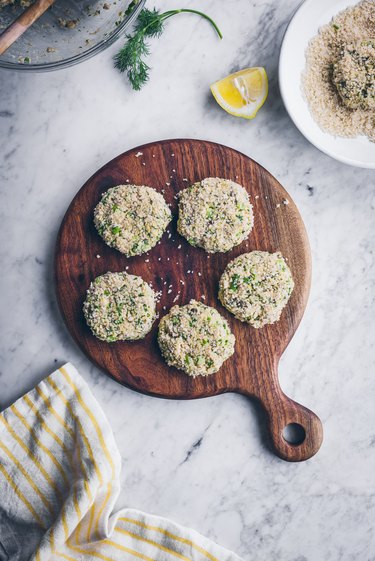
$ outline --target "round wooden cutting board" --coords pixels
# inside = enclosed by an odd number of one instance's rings
[[[308,298],[311,274],[310,252],[306,232],[298,210],[288,194],[272,175],[248,157],[230,148],[210,142],[193,140],[172,140],[157,142],[133,149],[112,160],[87,181],[72,201],[62,223],[57,240],[55,259],[56,290],[61,311],[70,332],[80,347],[94,363],[122,384],[144,393],[167,398],[189,399],[211,396],[227,392],[237,392],[258,399],[267,413],[274,450],[281,458],[291,461],[307,460],[317,452],[322,442],[322,424],[314,413],[287,397],[280,388],[277,371],[279,359],[292,337],[302,317]],[[140,276],[163,294],[157,308],[161,318],[173,304],[186,304],[193,298],[215,307],[227,319],[236,338],[235,354],[225,362],[220,371],[212,376],[192,378],[174,368],[168,367],[162,358],[157,343],[158,319],[145,339],[133,342],[105,343],[95,338],[85,323],[82,310],[87,288],[95,277],[109,271],[125,271]],[[191,247],[176,231],[177,193],[191,184],[206,177],[221,177],[234,180],[246,188],[254,208],[255,225],[247,240],[227,254],[207,254],[201,249]],[[255,249],[272,252],[280,251],[288,261],[295,283],[294,291],[278,323],[257,330],[235,319],[217,299],[219,279],[229,261],[241,254]],[[126,183],[149,185],[163,193],[172,210],[174,218],[159,244],[146,255],[130,258],[107,246],[98,234],[93,223],[93,211],[104,191],[113,186]],[[282,433],[288,424],[298,424],[302,437],[298,443],[288,442]]]

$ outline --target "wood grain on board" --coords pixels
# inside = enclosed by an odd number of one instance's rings
[[[166,398],[187,399],[211,396],[227,392],[236,392],[258,399],[267,413],[274,451],[282,458],[291,461],[307,460],[317,452],[322,442],[322,424],[316,415],[284,394],[278,382],[278,361],[300,323],[307,301],[311,277],[311,266],[309,244],[301,217],[289,195],[272,175],[248,157],[230,148],[210,142],[193,140],[172,140],[157,142],[133,149],[112,160],[87,181],[73,200],[63,220],[57,240],[55,260],[56,291],[61,311],[70,332],[80,347],[95,364],[119,382],[141,392]],[[84,321],[82,306],[90,282],[107,271],[117,272],[124,270],[140,276],[162,293],[158,309],[161,318],[173,304],[186,304],[193,298],[215,307],[227,319],[236,338],[235,354],[225,362],[219,372],[211,376],[192,378],[174,368],[168,367],[162,358],[157,343],[158,320],[144,340],[132,342],[105,343],[94,337]],[[255,225],[247,240],[227,254],[207,254],[201,249],[191,247],[176,231],[177,193],[192,183],[207,177],[224,177],[238,182],[246,188],[254,208]],[[241,254],[255,249],[272,252],[281,251],[291,269],[295,284],[291,298],[278,323],[257,330],[235,319],[219,302],[217,296],[219,279],[229,261]],[[174,218],[159,244],[146,255],[128,258],[106,245],[98,234],[93,223],[93,209],[107,188],[127,182],[148,185],[162,192],[171,206]],[[283,429],[290,423],[302,425],[306,436],[300,444],[291,444],[283,438]]]

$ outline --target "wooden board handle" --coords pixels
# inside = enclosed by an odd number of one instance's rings
[[[54,2],[54,0],[36,0],[33,4],[22,13],[0,36],[0,56],[26,31]]]
[[[265,360],[263,355],[263,360],[256,372],[258,383],[254,384],[249,376],[248,387],[242,387],[240,391],[245,395],[255,398],[259,401],[266,412],[274,451],[281,458],[287,461],[294,462],[304,461],[315,455],[319,450],[323,440],[323,428],[319,417],[309,409],[294,401],[283,393],[279,385],[277,361],[270,364]]]
[[[268,414],[269,424],[273,446],[277,455],[286,461],[295,462],[307,460],[316,454],[320,448],[323,438],[323,429],[322,424],[317,415],[307,408],[288,397],[280,390],[273,398],[272,403],[261,401]]]

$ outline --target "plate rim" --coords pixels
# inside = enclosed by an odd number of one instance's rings
[[[339,153],[326,147],[320,140],[316,140],[313,134],[310,133],[300,120],[296,118],[286,92],[284,73],[286,44],[290,34],[293,25],[298,14],[309,5],[316,0],[302,0],[295,10],[285,30],[282,41],[279,54],[278,73],[278,78],[280,93],[286,110],[293,123],[302,135],[314,146],[323,153],[340,162],[355,167],[365,169],[375,169],[375,162],[365,162],[343,156]],[[330,135],[333,139],[335,135]],[[300,97],[303,99],[302,92]],[[308,38],[310,42],[312,37]],[[303,100],[305,104],[307,102]]]

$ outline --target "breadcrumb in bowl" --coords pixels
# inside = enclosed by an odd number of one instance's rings
[[[321,151],[337,160],[353,166],[371,169],[375,169],[375,143],[369,139],[373,136],[374,126],[370,122],[367,128],[368,134],[353,134],[353,127],[350,135],[341,136],[322,127],[315,117],[303,90],[303,78],[306,72],[306,55],[312,40],[318,36],[320,30],[329,24],[334,23],[339,14],[358,5],[358,0],[304,0],[293,16],[286,30],[281,48],[279,60],[279,80],[280,92],[286,109],[295,125],[306,138]],[[344,107],[345,115],[354,111],[347,108],[342,102],[333,81],[330,83],[332,96],[336,103],[340,103],[340,108]],[[321,95],[315,99],[317,110],[327,117],[327,104]],[[365,33],[367,39],[374,36],[374,23],[370,22]],[[342,114],[334,115],[334,122],[340,126],[340,120],[347,126]],[[363,35],[352,38],[353,43],[362,40]],[[312,87],[319,90],[319,83],[312,83]],[[354,125],[358,125],[358,117],[353,119]],[[331,33],[339,31],[332,28]],[[320,64],[318,55],[316,65]]]
[[[358,109],[371,110],[375,109],[375,40],[364,40],[344,45],[343,46],[336,61],[333,66],[333,81],[344,105],[352,109]]]
[[[370,140],[375,141],[375,113],[368,110],[368,106],[364,106],[364,99],[362,95],[362,103],[358,103],[359,89],[358,82],[364,81],[361,75],[365,65],[359,61],[363,58],[364,43],[371,43],[371,39],[375,37],[375,2],[371,0],[365,0],[337,14],[332,21],[321,27],[317,35],[310,41],[306,54],[306,67],[302,79],[303,92],[313,117],[321,128],[331,134],[346,137],[354,137],[360,135],[366,135]],[[366,88],[367,98],[375,90],[374,75],[374,69],[370,75],[367,69],[367,76],[369,83],[365,82],[361,89]],[[356,54],[357,65],[353,66],[354,59],[353,50]],[[353,87],[353,82],[357,84],[356,88]],[[349,88],[349,79],[352,84]],[[371,49],[368,45],[367,52]]]

